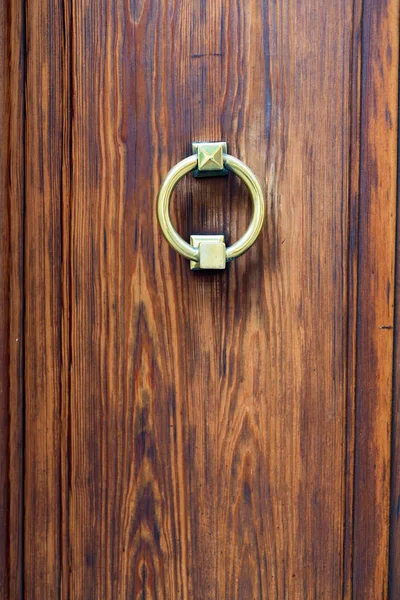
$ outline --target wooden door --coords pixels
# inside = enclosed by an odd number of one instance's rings
[[[6,598],[258,600],[273,599],[400,598],[400,393],[394,305],[399,296],[395,277],[399,38],[399,0],[197,0],[17,0],[0,2],[1,40],[1,275],[0,596]],[[250,251],[219,273],[193,272],[162,238],[155,214],[156,195],[169,169],[191,152],[191,141],[226,140],[230,152],[251,166],[265,191],[266,219],[262,234]],[[190,176],[176,189],[172,205],[173,221],[186,240],[191,233],[224,233],[230,243],[243,233],[250,216],[249,196],[239,180],[233,176],[197,181]]]

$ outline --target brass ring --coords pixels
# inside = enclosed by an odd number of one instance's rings
[[[180,254],[191,261],[199,262],[199,247],[194,247],[186,242],[177,232],[173,226],[170,218],[169,209],[171,196],[178,182],[187,174],[195,169],[198,165],[198,154],[194,154],[177,163],[168,173],[161,187],[158,198],[158,219],[164,235],[169,244]],[[238,159],[228,154],[222,153],[223,166],[240,177],[250,191],[253,207],[252,217],[248,228],[242,237],[232,245],[226,249],[226,260],[229,261],[237,258],[247,251],[257,239],[263,225],[265,210],[264,200],[261,187],[256,177],[249,167]]]

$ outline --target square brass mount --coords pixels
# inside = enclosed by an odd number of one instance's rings
[[[190,245],[199,249],[199,262],[190,261],[190,266],[191,270],[218,269],[225,269],[226,265],[226,247],[224,237],[223,235],[190,235]]]
[[[199,143],[192,143],[192,149],[193,153],[198,155],[198,165],[194,172],[194,177],[199,177],[224,176],[228,174],[228,170],[224,167],[223,160],[223,154],[227,152],[227,146],[226,142],[203,142]]]

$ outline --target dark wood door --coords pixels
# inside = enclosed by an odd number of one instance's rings
[[[258,0],[49,0],[0,2],[1,40],[1,277],[1,346],[0,595],[4,598],[127,598],[251,600],[270,599],[400,598],[399,479],[400,427],[395,318],[396,195],[398,122],[399,0],[312,1]],[[231,153],[246,162],[259,178],[266,198],[266,223],[256,244],[224,272],[196,272],[166,244],[157,223],[155,206],[158,190],[169,169],[191,152],[191,141],[225,140]],[[175,225],[185,240],[193,233],[223,233],[230,244],[243,233],[250,217],[249,195],[238,179],[233,176],[197,181],[189,176],[176,188],[171,209]]]

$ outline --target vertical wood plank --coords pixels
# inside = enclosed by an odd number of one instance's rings
[[[394,367],[394,378],[392,414],[392,437],[391,460],[391,489],[390,512],[390,534],[389,557],[389,600],[396,600],[400,595],[400,359],[399,355],[400,347],[400,248],[400,239],[397,232],[396,265],[395,310],[395,342],[394,359],[393,363]]]
[[[25,2],[21,0],[9,4],[10,34],[9,61],[9,116],[9,196],[10,218],[10,324],[9,337],[10,341],[9,364],[10,403],[9,408],[10,425],[9,450],[10,461],[9,468],[10,496],[9,516],[10,530],[9,559],[10,577],[10,598],[21,598],[23,594],[23,584],[24,566],[23,562],[24,530],[23,526],[24,514],[24,426],[25,422],[24,407],[24,313],[25,309],[24,292],[24,262],[25,166],[25,81],[26,59]]]
[[[393,389],[392,420],[391,474],[390,526],[389,567],[389,600],[394,600],[400,596],[400,237],[399,220],[400,214],[397,210],[396,266],[395,305],[395,318],[393,366],[394,370]],[[398,130],[397,175],[397,209],[399,205],[400,177],[400,135]],[[397,118],[397,125],[399,128],[399,108]]]
[[[1,71],[0,84],[0,111],[2,138],[0,153],[0,228],[1,232],[0,271],[0,302],[1,310],[0,347],[0,403],[1,407],[0,426],[0,498],[0,594],[2,598],[21,598],[23,574],[22,552],[23,544],[23,425],[24,421],[23,406],[23,249],[24,165],[24,75],[25,53],[23,2],[10,3],[2,2],[0,6],[1,36],[0,67]]]
[[[60,596],[61,574],[61,466],[60,455],[61,433],[61,317],[62,305],[61,282],[61,254],[63,235],[61,224],[61,208],[63,192],[63,142],[66,106],[63,101],[63,79],[68,67],[64,60],[64,44],[69,32],[65,31],[63,2],[50,0],[44,3],[26,2],[26,33],[27,45],[26,68],[26,107],[25,166],[26,170],[25,239],[25,423],[24,585],[26,592],[32,598],[56,598]]]
[[[363,8],[361,117],[361,150],[359,230],[357,355],[357,382],[355,428],[353,597],[388,598],[388,557],[390,454],[392,383],[394,279],[394,258],[396,218],[397,142],[399,43],[399,2],[395,0],[380,2],[364,0]]]
[[[7,599],[9,595],[9,566],[8,562],[9,542],[9,437],[10,432],[9,413],[9,304],[10,270],[9,208],[8,197],[8,166],[9,154],[8,150],[9,128],[9,65],[8,61],[9,43],[9,28],[7,3],[3,0],[0,5],[0,129],[3,133],[3,139],[0,145],[0,305],[2,309],[0,317],[0,597]]]
[[[74,0],[72,7],[73,35],[73,148],[70,250],[70,487],[69,522],[71,595],[100,597],[136,595],[175,598],[327,597],[338,598],[342,592],[343,562],[346,366],[349,155],[353,8],[348,2],[271,4],[254,0],[244,6],[239,2],[90,2]],[[187,264],[168,248],[156,223],[154,203],[163,175],[189,151],[192,139],[221,139],[254,169],[267,193],[268,217],[261,242],[224,274],[189,273]],[[186,237],[195,231],[224,232],[230,242],[243,232],[250,214],[242,186],[233,179],[197,183],[188,178],[175,192],[172,211],[180,233]]]

